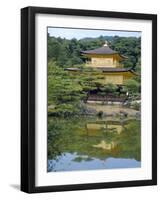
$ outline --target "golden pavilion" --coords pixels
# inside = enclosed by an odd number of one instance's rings
[[[82,56],[84,56],[87,60],[85,64],[88,68],[92,67],[90,68],[98,69],[104,77],[104,82],[105,84],[110,83],[115,84],[119,86],[123,85],[125,81],[131,78],[136,75],[132,68],[124,68],[123,64],[120,62],[128,58],[122,55],[118,52],[111,49],[106,41],[104,45],[102,47],[91,50],[81,51]],[[72,71],[76,71],[79,69],[75,68],[67,68],[67,70]]]

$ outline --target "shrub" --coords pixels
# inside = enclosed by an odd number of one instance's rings
[[[129,92],[130,95],[134,94],[139,93],[140,84],[135,80],[134,79],[131,79],[127,80],[124,84],[125,90]]]
[[[97,115],[99,118],[103,117],[103,111],[99,111],[97,114]]]

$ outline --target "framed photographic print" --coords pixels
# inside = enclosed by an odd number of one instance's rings
[[[157,16],[153,14],[144,14],[86,10],[62,9],[56,8],[28,7],[21,10],[21,190],[28,193],[58,191],[139,186],[157,185]]]

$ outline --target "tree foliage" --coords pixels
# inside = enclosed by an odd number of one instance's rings
[[[54,113],[56,114],[54,115],[61,115],[66,116],[80,113],[82,108],[81,106],[81,102],[86,101],[88,95],[88,91],[96,89],[103,85],[99,82],[103,77],[101,76],[99,71],[92,69],[89,70],[88,68],[84,69],[82,67],[80,73],[75,73],[73,74],[56,65],[55,62],[51,61],[48,64],[48,104],[49,108],[48,111]]]
[[[130,79],[126,81],[124,85],[126,90],[128,91],[130,95],[134,95],[139,93],[140,85],[137,81],[133,79]]]

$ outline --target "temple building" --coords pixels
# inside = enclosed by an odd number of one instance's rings
[[[85,64],[88,68],[92,67],[90,68],[98,69],[104,77],[104,84],[106,84],[110,83],[115,84],[119,86],[123,85],[125,81],[135,76],[136,75],[132,68],[124,68],[123,64],[120,62],[128,58],[122,55],[118,52],[111,49],[106,41],[104,45],[102,47],[91,50],[82,51],[81,53],[87,60]],[[79,69],[75,68],[67,68],[68,71],[76,71]]]

